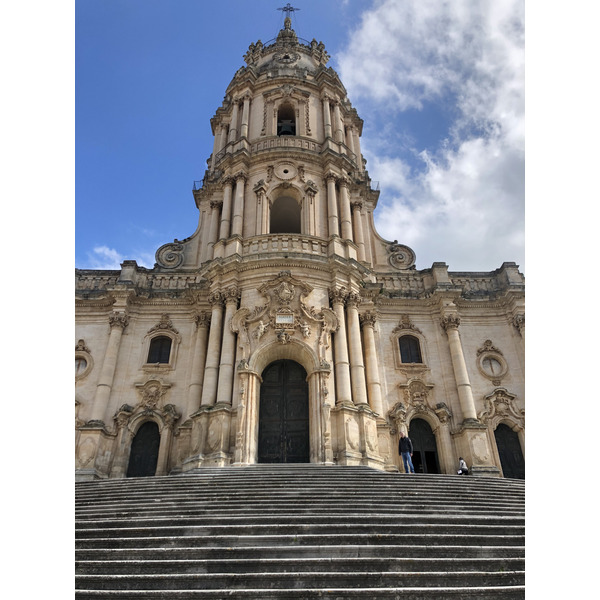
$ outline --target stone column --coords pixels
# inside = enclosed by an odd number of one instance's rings
[[[268,201],[266,196],[267,186],[263,180],[261,180],[254,186],[253,190],[256,195],[257,209],[255,235],[260,235],[268,233]]]
[[[222,124],[218,124],[216,130],[214,141],[212,157],[211,158],[211,170],[215,169],[216,162],[217,160],[217,156],[225,146],[225,126]]]
[[[344,178],[340,178],[339,182],[340,184],[340,202],[341,224],[341,237],[345,240],[353,241],[351,211],[348,190],[348,181]]]
[[[219,239],[225,239],[229,238],[232,207],[232,195],[234,179],[228,176],[224,181],[224,194],[219,236]]]
[[[239,108],[239,100],[233,100],[233,107],[228,139],[228,143],[234,142],[237,138],[237,128]]]
[[[376,320],[376,314],[369,312],[359,315],[362,326],[366,374],[367,389],[370,408],[381,418],[384,418],[383,411],[384,413],[378,362],[377,351],[375,341],[374,328]]]
[[[362,224],[362,218],[361,214],[363,203],[358,201],[352,203],[353,218],[354,238],[358,248],[357,253],[358,260],[363,263],[366,259],[365,254],[365,248]]]
[[[223,328],[218,384],[217,400],[217,404],[224,404],[231,405],[232,399],[234,368],[236,344],[235,343],[235,334],[231,328],[231,319],[237,309],[238,300],[240,295],[237,288],[233,287],[225,291],[225,301],[226,307]]]
[[[226,144],[227,140],[227,129],[225,124],[221,123],[218,130],[217,147],[217,154],[221,152],[224,148]]]
[[[336,177],[333,173],[329,173],[326,175],[327,185],[327,194],[328,216],[328,228],[329,236],[339,236],[339,224],[337,204],[336,185]]]
[[[213,251],[212,249],[218,238],[220,209],[221,209],[223,203],[220,201],[210,201],[211,212],[211,216],[209,229],[208,244],[207,258],[213,258]]]
[[[344,140],[344,130],[340,110],[340,102],[336,101],[334,105],[334,127],[335,129],[334,134],[334,138],[337,143],[343,144]]]
[[[353,400],[355,405],[368,405],[367,392],[365,377],[365,369],[364,365],[358,308],[361,300],[359,294],[351,292],[347,295],[346,304],[346,310],[348,321],[348,343],[349,349],[351,381]]]
[[[207,354],[205,363],[204,378],[201,400],[201,406],[213,406],[216,402],[221,343],[221,337],[223,317],[223,296],[220,292],[216,292],[210,295],[208,299],[212,306]]]
[[[246,94],[243,99],[242,120],[240,131],[240,137],[244,138],[248,138],[249,115],[250,105],[250,95]]]
[[[356,163],[360,172],[363,172],[364,168],[362,156],[361,152],[360,139],[357,128],[352,128],[352,134],[354,142],[353,146],[356,157]]]
[[[92,411],[92,415],[90,421],[101,422],[106,422],[113,416],[108,414],[110,407],[109,402],[116,366],[121,339],[123,332],[129,321],[129,316],[123,312],[113,312],[109,317],[110,334],[96,390]]]
[[[199,409],[202,396],[202,390],[204,378],[206,359],[208,332],[210,322],[210,318],[205,312],[201,312],[196,318],[196,337],[192,365],[192,371],[188,391],[187,405],[185,418],[188,418]]]
[[[354,126],[350,124],[347,128],[346,139],[346,144],[351,152],[354,156],[355,159],[356,157],[356,152],[354,146]]]
[[[332,137],[332,131],[331,118],[329,97],[325,96],[323,99],[323,112],[324,134],[324,138],[326,139]]]
[[[442,317],[441,324],[447,334],[449,342],[452,363],[456,381],[461,408],[463,415],[464,421],[477,421],[475,406],[461,343],[458,328],[460,324],[460,318],[456,315],[450,314]]]
[[[244,195],[246,176],[243,172],[236,175],[236,182],[235,197],[231,236],[238,236],[242,237],[243,229],[244,203]]]
[[[348,357],[348,347],[346,331],[346,323],[344,311],[344,304],[346,296],[346,290],[343,288],[331,288],[329,294],[332,302],[333,310],[338,322],[338,329],[334,336],[334,359],[336,390],[336,405],[352,405],[352,398],[350,374],[350,365]]]
[[[173,433],[174,423],[178,415],[174,414],[167,414],[165,417],[165,423],[160,434],[160,438],[156,472],[155,475],[160,476],[168,475],[169,471],[169,457],[171,452]]]

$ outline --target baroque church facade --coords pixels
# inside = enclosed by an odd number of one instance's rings
[[[324,465],[363,465],[387,471],[404,471],[397,449],[401,430],[413,439],[415,470],[426,473],[456,473],[459,455],[466,460],[474,475],[524,477],[524,278],[514,263],[506,262],[493,272],[451,272],[442,261],[417,271],[413,250],[397,241],[386,241],[376,231],[373,217],[380,191],[373,189],[359,145],[363,123],[351,103],[322,43],[299,40],[288,16],[275,41],[251,44],[211,122],[214,145],[203,180],[194,185],[193,195],[200,217],[194,235],[159,247],[152,270],[128,259],[115,271],[76,270],[76,480],[188,473],[207,467],[241,467],[257,463],[314,463]]]

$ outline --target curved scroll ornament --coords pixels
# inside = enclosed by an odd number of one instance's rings
[[[165,244],[158,249],[155,256],[156,261],[159,266],[170,269],[179,267],[183,262],[184,257],[183,252],[183,244],[176,241],[172,243]]]
[[[399,244],[396,241],[388,247],[388,252],[390,252],[388,259],[390,265],[395,268],[400,269],[408,269],[414,266],[416,258],[416,256],[413,250],[405,245]]]

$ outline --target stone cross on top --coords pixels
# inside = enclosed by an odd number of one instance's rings
[[[289,22],[291,26],[291,21],[290,14],[301,9],[293,7],[289,2],[286,5],[286,6],[276,9],[286,13],[286,20],[287,22],[289,18],[290,20]]]

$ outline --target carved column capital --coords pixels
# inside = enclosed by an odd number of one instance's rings
[[[518,330],[521,335],[523,335],[524,327],[525,329],[525,315],[523,314],[518,314],[514,316],[513,320],[513,324]]]
[[[220,209],[223,203],[222,201],[218,200],[214,200],[210,202],[210,208],[214,210],[217,209],[217,210]]]
[[[237,286],[231,286],[222,293],[226,304],[237,303],[241,296],[241,292]]]
[[[378,315],[376,313],[369,311],[361,314],[359,316],[361,326],[363,327],[367,326],[373,328],[377,320]]]
[[[215,291],[208,296],[208,301],[211,305],[213,307],[220,305],[223,305],[224,299],[223,293],[220,291]]]
[[[195,319],[196,328],[208,328],[210,325],[210,315],[203,311],[196,315],[194,321]]]
[[[129,322],[129,316],[123,312],[119,312],[113,311],[109,317],[109,324],[111,328],[118,327],[124,330]]]
[[[363,202],[361,201],[353,201],[355,202],[351,202],[351,208],[354,210],[362,211],[363,207]]]
[[[340,287],[329,288],[329,297],[333,304],[344,304],[347,296],[348,292],[345,287]]]
[[[460,317],[457,315],[447,315],[441,318],[440,323],[442,327],[446,332],[449,330],[457,330],[460,324]]]
[[[359,293],[355,292],[349,292],[346,297],[346,302],[347,306],[351,306],[357,308],[359,308],[358,307],[362,301],[362,299]]]

